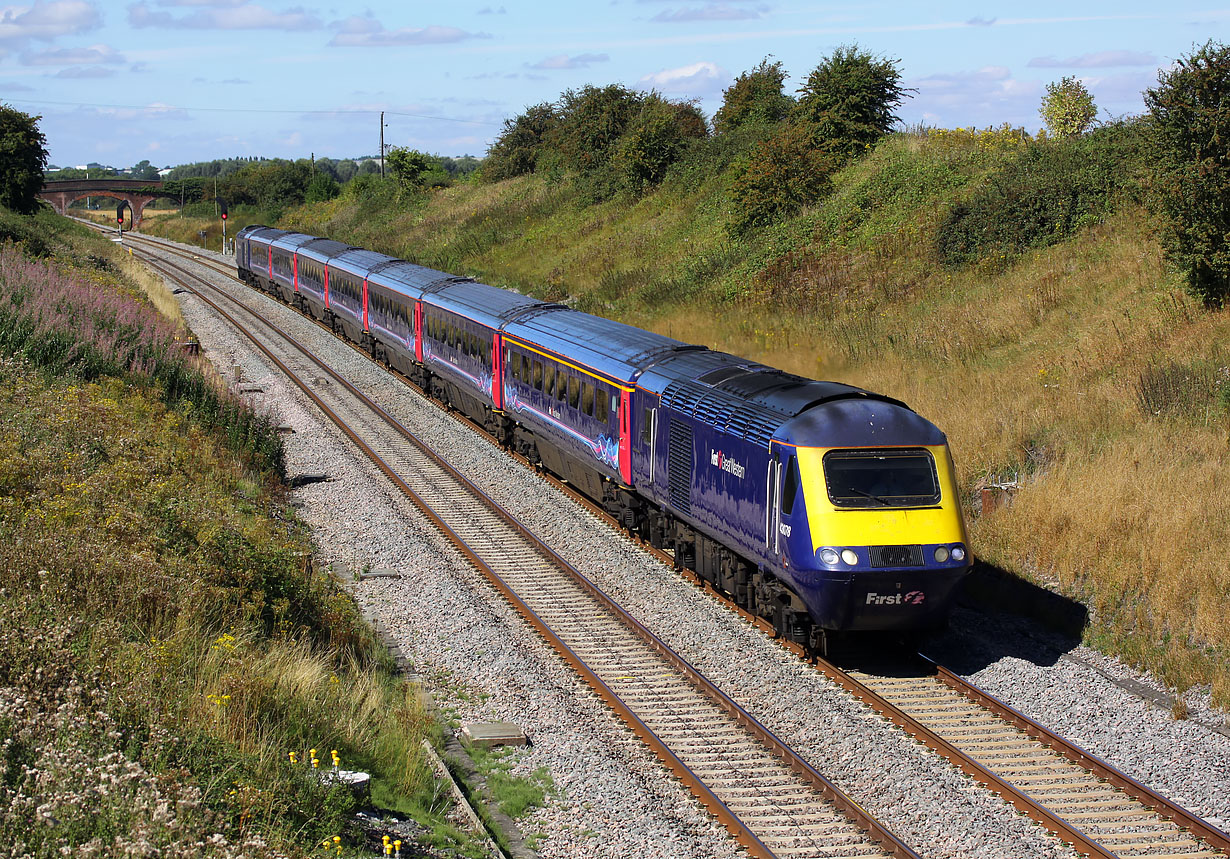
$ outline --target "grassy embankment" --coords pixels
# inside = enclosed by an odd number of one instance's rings
[[[170,853],[209,856],[307,855],[325,839],[341,835],[346,855],[358,842],[348,790],[324,786],[307,768],[308,750],[315,747],[326,769],[336,748],[344,766],[374,773],[373,798],[436,825],[439,843],[460,844],[437,814],[431,774],[420,759],[419,741],[433,730],[414,690],[401,682],[349,598],[310,565],[311,538],[281,497],[281,442],[269,422],[226,393],[204,363],[181,354],[182,321],[167,321],[150,304],[174,311],[174,299],[115,245],[47,213],[25,220],[0,211],[0,236],[18,243],[0,245],[0,582],[0,840],[17,854],[38,857]]]
[[[1230,496],[1218,487],[1230,461],[1227,415],[1230,315],[1199,308],[1164,268],[1148,215],[1130,192],[1090,204],[1067,193],[1068,171],[1083,171],[1084,148],[1062,152],[1048,174],[1022,158],[1031,149],[1010,133],[895,135],[837,175],[832,196],[778,226],[741,238],[727,232],[730,165],[740,153],[715,141],[681,161],[658,190],[640,199],[588,203],[584,187],[559,176],[528,176],[493,185],[462,185],[410,202],[378,188],[293,211],[278,226],[321,234],[483,279],[816,377],[839,379],[901,398],[946,430],[958,460],[976,554],[993,564],[1077,598],[1092,608],[1089,642],[1151,670],[1179,688],[1208,683],[1219,706],[1230,706],[1230,564]],[[1016,203],[1033,212],[1005,209],[988,234],[1031,218],[1064,238],[1056,244],[1035,233],[1031,247],[975,254],[974,263],[959,264],[941,253],[941,236],[952,207],[975,200],[1016,165]],[[981,486],[1016,480],[1013,504],[982,517],[975,501]],[[1092,191],[1126,169],[1108,149]],[[1062,209],[1078,204],[1086,207],[1071,218]]]

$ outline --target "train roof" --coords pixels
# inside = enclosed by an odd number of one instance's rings
[[[271,243],[272,246],[281,250],[285,250],[293,252],[301,246],[318,239],[316,237],[300,233],[286,232],[274,239]]]
[[[642,371],[661,357],[680,350],[701,350],[705,347],[695,346],[638,328],[557,305],[544,304],[509,321],[504,330],[506,335],[559,354],[629,385],[634,384]]]
[[[812,380],[730,354],[708,351],[666,357],[642,375],[640,387],[660,395],[662,405],[767,448],[771,439],[810,446],[825,446],[830,422],[841,426],[850,413],[867,418],[868,412],[842,406],[831,410],[832,403],[875,403],[874,412],[884,426],[886,439],[890,422],[915,440],[909,444],[933,444],[933,434],[919,431],[925,426],[938,433],[936,429],[897,400],[840,383]],[[854,434],[841,431],[839,445],[853,443]],[[866,446],[866,435],[859,444]]]
[[[784,425],[776,437],[780,441],[809,447],[889,447],[943,445],[947,443],[946,436],[939,428],[898,401],[861,391],[868,396],[847,396],[821,402],[803,411]]]
[[[333,258],[347,251],[356,250],[353,246],[331,239],[317,238],[298,246],[297,254],[326,264]]]
[[[541,307],[559,307],[559,305],[549,305],[537,299],[468,279],[452,278],[428,287],[422,298],[424,304],[448,310],[479,322],[493,329],[499,329],[507,321],[523,314],[528,308]]]
[[[329,258],[327,265],[331,268],[335,268],[364,279],[370,270],[384,263],[396,259],[387,255],[377,252],[359,248],[353,248]]]
[[[286,233],[286,231],[280,230],[263,225],[255,224],[244,226],[236,235],[236,240],[254,238],[259,234],[259,238],[265,241],[270,241],[272,238]]]
[[[390,258],[387,262],[379,264],[370,269],[367,274],[369,285],[380,286],[417,300],[430,287],[444,280],[455,279],[452,275],[422,266],[402,259]]]

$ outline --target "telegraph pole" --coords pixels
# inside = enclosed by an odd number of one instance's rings
[[[381,111],[380,116],[380,149],[379,154],[381,178],[385,179],[384,158],[384,111]]]

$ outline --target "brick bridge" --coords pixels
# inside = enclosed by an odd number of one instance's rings
[[[162,192],[162,182],[158,180],[128,180],[112,178],[93,180],[67,180],[46,182],[38,197],[50,203],[58,214],[65,215],[69,205],[76,200],[91,196],[107,196],[128,202],[133,214],[133,229],[139,228],[144,208],[158,196],[168,196]]]

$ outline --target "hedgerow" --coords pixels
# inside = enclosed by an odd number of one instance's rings
[[[1123,201],[1141,199],[1144,137],[1139,123],[1126,122],[1109,125],[1082,136],[1032,141],[967,200],[954,204],[937,232],[936,245],[940,257],[949,267],[982,261],[1006,262],[1028,250],[1052,245],[1101,220]]]

